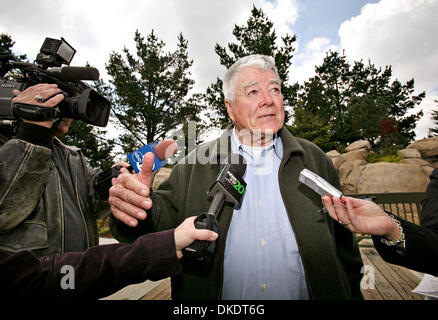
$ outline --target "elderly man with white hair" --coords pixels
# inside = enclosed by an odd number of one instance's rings
[[[118,177],[110,191],[109,201],[112,207],[112,231],[119,240],[132,241],[142,234],[175,227],[187,217],[205,212],[209,205],[206,189],[215,181],[220,170],[220,158],[232,154],[240,154],[246,161],[246,171],[243,178],[248,184],[240,207],[226,204],[218,214],[219,235],[211,263],[204,264],[191,261],[183,262],[184,274],[172,278],[172,299],[293,299],[361,299],[360,286],[362,262],[354,236],[346,229],[320,213],[322,206],[321,197],[298,181],[299,172],[306,168],[316,173],[340,189],[338,175],[330,160],[319,148],[310,142],[293,136],[283,125],[285,117],[281,81],[272,57],[261,55],[250,55],[240,59],[231,66],[224,77],[224,87],[225,103],[228,114],[233,123],[218,139],[205,143],[192,152],[175,167],[167,180],[155,191],[151,190],[151,173],[153,154],[147,154],[144,159],[142,170],[137,176],[125,171]],[[199,161],[200,154],[209,159],[208,163]]]

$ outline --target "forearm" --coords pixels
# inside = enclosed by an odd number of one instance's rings
[[[437,276],[438,274],[438,233],[434,232],[434,231],[404,220],[400,220],[403,231],[405,235],[405,242],[404,246],[388,246],[382,243],[379,237],[373,237],[374,246],[385,261],[412,269],[417,271],[431,274]]]
[[[174,235],[174,229],[163,232],[142,236],[132,244],[118,244],[93,247],[81,253],[75,252],[37,259],[34,255],[27,251],[18,253],[0,261],[2,287],[11,295],[27,297],[66,299],[95,299],[106,296],[130,284],[142,282],[148,279],[156,280],[175,275],[181,272],[181,267],[176,254]]]

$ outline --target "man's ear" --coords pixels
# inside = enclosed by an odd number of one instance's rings
[[[233,111],[232,102],[228,100],[225,100],[225,104],[229,118],[234,122],[234,116]]]

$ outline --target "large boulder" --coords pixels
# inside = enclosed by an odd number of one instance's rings
[[[337,170],[345,161],[345,160],[340,153],[336,150],[332,150],[326,153],[326,155],[332,160],[333,164]]]
[[[349,161],[364,160],[366,159],[368,152],[366,149],[358,149],[356,150],[355,150],[342,154],[342,158],[343,157],[345,161]]]
[[[400,192],[424,192],[429,182],[429,178],[425,173],[420,166],[414,164],[402,163],[397,163],[377,162],[379,163],[367,164],[361,171],[360,176],[357,180],[357,193],[377,193]]]
[[[407,148],[398,151],[398,156],[403,159],[410,159],[414,158],[416,159],[420,159],[422,158],[421,154],[417,149],[413,148]]]
[[[407,149],[414,149],[418,150],[421,155],[423,159],[433,164],[434,167],[438,167],[438,136],[433,136],[435,137],[419,140],[414,142],[407,147]]]
[[[405,149],[398,151],[398,154],[401,159],[400,163],[389,163],[385,162],[371,163],[366,163],[366,157],[370,151],[370,143],[365,140],[357,141],[349,145],[346,149],[346,153],[340,153],[334,149],[326,154],[332,161],[339,174],[341,184],[345,194],[366,193],[412,192],[424,192],[429,181],[429,177],[434,168],[438,166],[438,137],[434,137],[414,142]]]
[[[357,193],[357,187],[358,181],[361,175],[361,172],[367,163],[363,160],[357,160],[345,162],[340,166],[338,171],[340,177],[340,181],[343,188],[343,193],[348,194]]]
[[[346,150],[347,152],[354,151],[360,149],[364,149],[368,151],[371,150],[371,146],[368,140],[359,140],[352,143],[348,146],[347,145]]]

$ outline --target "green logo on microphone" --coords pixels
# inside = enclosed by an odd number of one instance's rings
[[[233,186],[237,191],[239,194],[243,194],[245,190],[245,188],[236,178],[235,182],[236,181],[235,185],[234,183]]]

